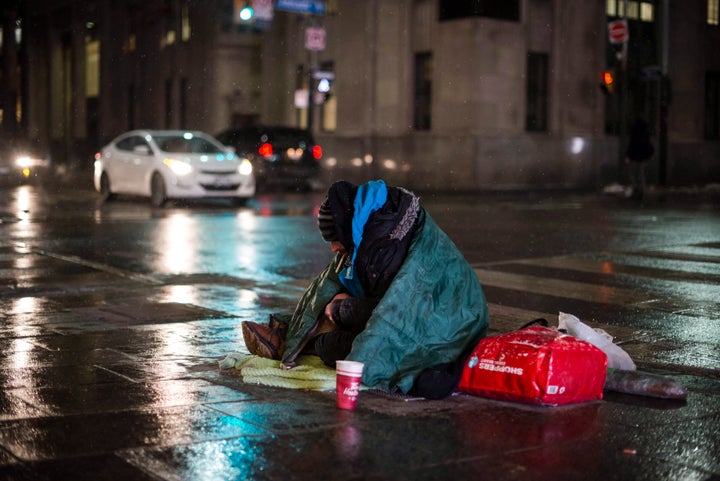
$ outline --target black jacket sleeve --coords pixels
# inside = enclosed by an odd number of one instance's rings
[[[370,298],[359,298],[349,297],[349,298],[333,301],[331,307],[331,311],[333,319],[342,330],[347,330],[356,333],[360,333],[364,328],[379,300]]]

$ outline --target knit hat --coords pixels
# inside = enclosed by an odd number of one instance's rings
[[[334,226],[335,240],[340,241],[347,251],[351,252],[354,247],[352,236],[352,221],[354,213],[353,203],[357,192],[358,187],[350,182],[344,181],[336,181],[329,189],[327,195],[328,206],[332,214],[332,219]]]
[[[330,242],[338,240],[338,237],[336,231],[331,209],[329,203],[329,199],[326,197],[320,207],[317,220],[319,229],[324,240]]]

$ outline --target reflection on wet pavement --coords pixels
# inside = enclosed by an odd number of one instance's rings
[[[337,411],[333,393],[297,391],[244,384],[235,372],[218,370],[218,361],[231,352],[246,352],[239,324],[244,320],[264,321],[271,312],[291,311],[308,281],[332,255],[318,236],[315,218],[321,195],[262,196],[240,209],[205,204],[173,205],[160,211],[130,200],[104,206],[85,193],[64,195],[59,206],[35,189],[18,189],[0,205],[0,478],[15,480],[82,480],[381,479],[421,481],[435,479],[548,480],[565,479],[713,479],[719,475],[720,330],[718,297],[720,250],[718,213],[663,209],[635,212],[578,197],[543,203],[424,196],[427,208],[469,257],[483,285],[490,305],[492,333],[509,331],[538,316],[554,321],[559,311],[570,312],[614,335],[642,369],[673,376],[691,390],[687,401],[675,402],[607,392],[604,401],[555,408],[527,406],[459,395],[440,401],[413,401],[362,391],[356,411]]]

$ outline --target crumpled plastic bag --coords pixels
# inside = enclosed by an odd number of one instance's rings
[[[687,388],[677,381],[668,377],[654,374],[637,371],[609,369],[606,378],[604,388],[605,390],[664,399],[670,399],[683,400],[687,398],[688,394]]]
[[[575,315],[560,312],[558,328],[577,338],[588,342],[600,349],[608,356],[608,368],[624,370],[636,370],[636,365],[627,352],[612,342],[614,338],[605,331],[601,329],[595,329],[583,323]]]

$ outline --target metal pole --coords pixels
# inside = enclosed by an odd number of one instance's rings
[[[313,131],[314,105],[314,101],[315,83],[314,74],[316,70],[316,66],[314,62],[311,65],[308,75],[309,76],[308,83],[308,94],[307,117],[307,130],[312,133]]]
[[[661,34],[661,70],[660,93],[660,112],[658,142],[659,184],[663,187],[667,186],[667,156],[668,158],[667,120],[671,93],[670,90],[671,86],[668,74],[668,51],[669,29],[669,0],[662,0],[662,4],[660,24]]]
[[[309,54],[310,60],[310,64],[308,84],[308,95],[307,118],[307,130],[313,134],[314,122],[314,116],[315,104],[314,100],[315,94],[315,86],[316,82],[314,76],[315,73],[318,69],[318,55],[316,50],[310,50]],[[305,24],[311,26],[315,23],[314,22],[311,16],[310,21]]]
[[[627,65],[628,49],[628,39],[622,45],[620,64],[620,89],[619,110],[620,120],[618,167],[618,175],[620,181],[625,171],[625,157],[627,137],[627,107],[628,85]],[[623,7],[622,18],[627,22],[627,0],[623,0]]]

